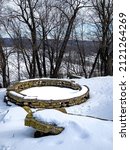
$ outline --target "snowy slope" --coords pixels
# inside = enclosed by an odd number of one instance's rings
[[[6,93],[5,89],[0,89],[0,150],[44,150],[42,149],[49,150],[106,150],[112,150],[112,125],[113,125],[112,121],[105,121],[98,119],[96,119],[89,117],[70,115],[63,115],[62,117],[58,118],[54,112],[45,112],[47,113],[46,118],[47,119],[51,117],[51,119],[58,119],[53,121],[60,121],[63,126],[64,123],[65,129],[61,134],[54,136],[50,136],[38,138],[33,138],[34,130],[33,128],[24,126],[24,119],[27,113],[20,107],[16,106],[10,106],[12,107],[6,106],[3,102],[3,98],[5,93]],[[66,110],[70,113],[84,115],[90,115],[99,117],[103,118],[112,119],[112,77],[97,77],[99,78],[82,79],[75,80],[82,85],[88,85],[90,89],[90,99],[86,103],[68,108]]]
[[[98,77],[84,80],[86,79],[82,78],[84,79],[75,79],[76,82],[82,85],[87,85],[89,87],[90,91],[90,97],[87,102],[84,103],[77,106],[72,106],[74,107],[67,108],[67,112],[71,113],[76,114],[88,115],[97,117],[105,119],[109,119],[112,120],[113,118],[113,84],[112,77],[108,76],[109,77]]]

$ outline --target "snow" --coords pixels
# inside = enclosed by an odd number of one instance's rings
[[[24,98],[24,96],[14,91],[10,91],[10,95],[11,94],[18,97],[23,98]]]
[[[98,77],[85,80],[84,78],[80,79],[75,79],[76,82],[82,85],[87,85],[89,87],[90,91],[90,97],[87,102],[84,103],[77,106],[75,106],[67,108],[67,112],[69,113],[85,115],[88,115],[105,119],[109,119],[112,120],[113,118],[113,101],[112,103],[113,97],[113,81],[112,77],[108,76],[109,77]]]
[[[66,134],[71,137],[71,141],[66,140],[68,139],[67,138],[66,136],[65,142],[69,142],[69,146],[68,149],[72,148],[71,147],[71,142],[74,144],[75,142],[75,146],[73,145],[76,150],[78,145],[79,149],[85,150],[86,148],[85,143],[95,143],[94,147],[95,147],[94,149],[98,149],[103,150],[103,149],[108,150],[106,149],[110,150],[111,149],[112,135],[111,136],[112,123],[110,122],[105,122],[93,119],[92,118],[82,117],[72,115],[68,115],[61,112],[59,112],[56,110],[42,110],[44,111],[40,111],[33,114],[36,119],[37,120],[50,123],[51,124],[56,124],[56,125],[61,127],[65,127],[65,131],[61,134]],[[91,145],[86,147],[89,147],[89,150],[93,150],[92,144]],[[100,144],[103,142],[105,145],[102,147]],[[100,139],[95,139],[95,137],[97,137]],[[106,132],[106,128],[108,128],[108,129]],[[98,140],[101,139],[101,141]],[[76,143],[77,141],[78,143],[78,144]],[[95,125],[96,122],[96,127]],[[102,142],[100,143],[97,142]],[[82,146],[84,145],[85,147]],[[49,117],[48,115],[49,113]],[[91,127],[91,131],[90,129]],[[97,131],[98,129],[98,133]],[[107,134],[107,138],[106,136]]]
[[[26,96],[33,97],[37,97],[37,99],[44,100],[59,100],[63,99],[62,100],[71,98],[76,97],[82,95],[88,91],[88,89],[84,86],[80,87],[83,88],[79,91],[80,90],[74,90],[69,88],[65,88],[53,86],[46,86],[44,87],[35,87],[29,88],[25,90],[21,91],[21,94],[28,95]]]
[[[44,110],[35,112],[33,115],[33,117],[37,120],[41,122],[52,124],[54,124],[61,127],[66,127],[66,124],[68,124],[69,120],[68,114],[65,114],[59,111],[51,109],[46,109]],[[49,113],[49,117],[48,115]]]
[[[88,79],[74,79],[81,85],[87,85],[90,89],[90,99],[86,102],[77,106],[67,108],[67,112],[75,114],[73,115],[70,115],[59,112],[55,110],[45,110],[40,113],[40,111],[35,112],[34,115],[37,119],[52,123],[56,123],[58,125],[66,127],[61,134],[54,136],[47,136],[39,138],[33,138],[33,136],[35,129],[28,127],[24,126],[24,120],[27,114],[23,108],[14,105],[10,107],[5,105],[3,101],[4,96],[6,92],[6,89],[0,89],[0,150],[29,150],[27,149],[36,150],[44,150],[42,149],[51,150],[87,150],[85,149],[92,150],[112,150],[112,140],[113,142],[112,134],[113,122],[111,121],[106,121],[90,117],[85,117],[88,115],[95,117],[105,118],[111,120],[112,118],[112,77],[99,77]],[[81,116],[74,115],[76,114],[83,115]]]
[[[3,100],[6,93],[6,89],[4,88],[0,88],[0,108],[1,108],[7,105],[4,104],[6,103],[2,103],[4,102],[1,100]]]

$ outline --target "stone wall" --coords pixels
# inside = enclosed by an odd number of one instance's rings
[[[55,100],[37,100],[37,98],[33,97],[35,98],[30,97],[32,98],[27,97],[27,96],[20,93],[21,91],[32,87],[50,86],[54,86],[70,88],[74,90],[78,90],[81,91],[82,89],[82,87],[78,84],[77,84],[73,81],[62,80],[54,79],[33,79],[35,80],[30,80],[19,82],[11,86],[7,89],[7,95],[8,101],[9,101],[21,106],[28,106],[32,108],[58,108],[71,106],[75,105],[80,104],[86,101],[89,96],[89,91],[88,87],[85,88],[87,88],[86,92],[79,96],[67,99]]]
[[[63,127],[58,127],[54,125],[48,124],[41,122],[40,122],[36,120],[34,119],[36,118],[33,118],[32,114],[29,113],[26,117],[25,120],[25,126],[30,126],[36,129],[36,130],[45,134],[56,135],[62,132],[64,129]]]
[[[32,127],[36,129],[36,132],[34,133],[38,133],[39,138],[40,136],[49,135],[56,135],[62,132],[64,129],[63,127],[60,127],[53,124],[49,124],[48,122],[48,124],[43,122],[38,121],[33,117],[33,113],[31,109],[29,108],[31,107],[25,106],[22,108],[28,113],[25,119],[25,126],[27,126]],[[66,108],[57,108],[59,109],[55,109],[64,113],[67,113],[65,109]],[[37,111],[44,110],[42,109],[37,109],[39,110],[35,110]],[[34,135],[35,137],[35,134]]]

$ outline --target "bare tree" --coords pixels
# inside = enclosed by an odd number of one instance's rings
[[[21,41],[17,42],[22,44],[18,46],[22,51],[23,56],[26,67],[28,73],[30,78],[34,78],[38,73],[38,77],[47,76],[48,69],[47,67],[48,63],[46,62],[46,58],[48,58],[50,62],[50,76],[53,77],[58,77],[58,76],[66,49],[67,44],[71,34],[72,28],[73,30],[75,20],[80,10],[81,9],[87,6],[89,0],[61,0],[57,1],[49,0],[22,0],[24,1],[18,0],[13,0],[13,1],[16,6],[16,8],[10,11],[9,20],[12,19],[12,23],[16,19],[15,25],[19,22],[20,22],[23,27],[28,29],[28,33],[27,37],[31,39],[32,47],[32,53],[30,52],[31,56],[24,50],[22,42],[23,32],[16,25],[17,31],[13,30],[16,34],[17,39],[16,42],[18,39]],[[50,40],[51,37],[54,40]],[[17,52],[18,56],[19,58],[19,54]],[[27,61],[28,63],[30,65],[27,65]]]
[[[32,48],[32,60],[30,68],[31,73],[30,74],[32,75],[31,78],[34,78],[36,75],[37,70],[38,72],[39,77],[42,77],[42,70],[40,64],[38,52],[37,39],[37,21],[36,12],[36,8],[38,4],[38,0],[30,1],[32,0],[22,0],[24,1],[18,0],[13,0],[13,1],[15,4],[17,8],[16,10],[13,10],[13,12],[12,16],[17,18],[20,22],[25,23],[28,28],[30,32],[31,36]]]
[[[25,64],[25,68],[28,74],[27,78],[28,77],[30,78],[32,77],[31,70],[30,72],[31,67],[30,66],[32,65],[31,61],[31,57],[29,57],[33,54],[32,53],[29,49],[28,46],[29,48],[30,43],[29,39],[27,39],[24,37],[22,36],[25,34],[26,30],[24,29],[24,25],[15,18],[13,16],[13,18],[9,16],[7,16],[7,17],[3,22],[4,29],[6,33],[10,39],[11,43],[12,41],[13,47],[7,51],[9,52],[10,50],[10,53],[8,57],[12,54],[16,57],[17,63],[15,65],[16,69],[17,67],[16,73],[17,71],[17,78],[18,76],[17,80],[20,81],[21,79],[21,70],[22,64],[23,63]],[[23,62],[21,64],[21,59],[22,61]]]
[[[56,25],[54,24],[55,14],[54,16],[51,4],[51,0],[44,0],[39,3],[40,4],[38,8],[37,9],[38,14],[39,16],[39,20],[38,35],[40,42],[40,47],[42,50],[40,54],[41,58],[41,62],[42,64],[44,77],[48,76],[47,75],[47,72],[48,70],[46,61],[47,53],[49,53],[50,47],[48,41],[48,37],[50,33],[52,30],[53,29],[58,25]],[[51,64],[51,61],[50,62]]]
[[[53,67],[54,69],[52,74],[51,77],[58,77],[58,73],[62,62],[63,58],[66,48],[68,41],[70,37],[71,32],[74,24],[74,22],[80,9],[87,6],[88,1],[76,0],[59,0],[61,1],[57,1],[55,5],[54,3],[54,7],[58,9],[62,14],[62,15],[65,19],[67,22],[66,30],[64,32],[64,36],[62,40],[61,44],[59,48],[59,52],[57,57],[56,59],[56,63],[54,67]]]
[[[77,33],[75,30],[75,38],[77,46],[79,58],[80,60],[80,64],[78,64],[82,67],[83,73],[86,79],[88,75],[87,71],[88,73],[88,67],[86,61],[87,63],[86,59],[87,53],[86,55],[87,49],[87,47],[85,47],[84,42],[84,18],[83,18],[79,21],[81,21],[80,29],[81,28],[79,32],[81,33]],[[80,35],[77,35],[78,34]]]
[[[96,57],[95,60],[90,76],[92,75],[94,68],[99,56],[100,56],[101,62],[101,75],[112,75],[112,66],[113,68],[112,61],[113,51],[112,46],[113,38],[112,26],[113,16],[113,1],[111,0],[95,0],[93,1],[92,2],[93,6],[95,15],[95,19],[93,16],[92,18],[95,24],[96,30],[96,34],[100,44],[99,47],[99,49]]]
[[[86,46],[80,44],[80,42],[84,40],[83,37],[83,30],[82,29],[81,37],[77,36],[76,41],[77,45],[76,50],[77,55],[75,55],[75,62],[71,58],[73,53],[66,51],[68,47],[68,42],[71,38],[71,33],[75,30],[76,26],[75,26],[77,22],[82,21],[77,17],[80,17],[82,11],[80,11],[83,7],[85,11],[86,9],[85,16],[88,9],[87,7],[91,7],[89,1],[90,0],[60,0],[56,1],[50,0],[32,0],[34,1],[28,0],[13,0],[16,7],[11,9],[8,17],[6,27],[8,31],[10,30],[13,36],[16,53],[17,53],[18,71],[19,81],[20,79],[20,58],[24,61],[29,78],[33,78],[37,76],[41,77],[44,76],[50,75],[50,77],[59,77],[59,73],[63,73],[62,66],[64,67],[65,61],[67,60],[68,69],[67,67],[68,73],[71,65],[74,72],[78,72],[81,75],[88,77],[88,73],[86,57]],[[93,19],[95,24],[95,26],[98,32],[96,33],[99,38],[100,44],[100,50],[94,64],[96,64],[100,56],[102,63],[103,68],[100,72],[105,72],[105,68],[109,68],[107,62],[109,57],[111,53],[108,46],[108,42],[106,42],[106,36],[108,38],[110,34],[110,29],[104,37],[103,30],[103,16],[102,19],[99,15],[97,7],[103,9],[99,3],[100,0],[92,1],[94,15]],[[107,2],[105,5],[105,14],[107,18],[107,12]],[[29,48],[25,46],[25,41],[31,40],[28,44]],[[65,53],[67,52],[69,54],[69,58]],[[79,70],[78,65],[81,67]],[[74,62],[76,65],[72,65]],[[93,71],[94,66],[91,71]],[[77,66],[75,69],[74,66]],[[82,27],[79,28],[83,28],[83,24]],[[95,3],[98,2],[98,4]]]
[[[2,73],[3,83],[3,87],[7,87],[8,85],[7,79],[6,68],[7,67],[6,64],[6,58],[3,48],[2,44],[2,40],[0,37],[0,72]]]
[[[8,85],[7,77],[6,70],[7,65],[6,62],[6,54],[4,52],[3,46],[3,42],[1,34],[2,34],[1,31],[1,26],[3,21],[3,17],[2,12],[4,0],[0,0],[0,73],[2,74],[3,82],[3,87],[7,87]]]

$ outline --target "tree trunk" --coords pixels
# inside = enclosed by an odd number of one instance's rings
[[[68,41],[69,40],[73,25],[74,21],[76,17],[76,15],[78,11],[78,10],[77,8],[74,12],[74,14],[69,21],[68,27],[66,31],[65,37],[63,41],[62,46],[61,46],[59,55],[56,62],[56,66],[53,73],[52,78],[57,78],[58,76],[58,74],[62,61],[65,51]]]
[[[95,58],[95,60],[92,67],[91,71],[89,75],[89,78],[91,78],[95,68],[100,52],[100,49],[99,49],[97,54]]]
[[[42,36],[43,34],[42,44],[43,56],[43,60],[42,64],[44,73],[44,77],[48,76],[47,75],[46,69],[46,65],[45,56],[46,52],[45,39],[46,39],[45,36],[45,31],[44,26],[42,21],[41,25],[42,23]]]
[[[0,42],[0,52],[1,64],[2,74],[3,82],[3,86],[5,89],[8,85],[7,80],[6,76],[7,78],[6,71],[6,60],[5,55],[3,50],[1,40]]]
[[[33,57],[32,61],[33,65],[33,71],[32,69],[33,78],[37,77],[36,76],[36,72],[38,69],[39,77],[42,77],[42,70],[40,66],[40,64],[38,52],[37,46],[36,33],[36,26],[34,14],[34,10],[33,12],[34,9],[31,4],[31,0],[28,0],[29,7],[31,20],[31,26],[28,21],[29,26],[31,33],[32,43]],[[37,65],[37,70],[36,67],[36,63]]]
[[[38,70],[39,77],[42,77],[42,70],[40,66],[39,56],[38,53],[37,46],[36,33],[36,29],[35,28],[31,31],[32,39],[32,48],[33,54],[32,65],[32,69],[33,67],[32,72],[33,76],[31,77],[35,78],[36,77],[37,71]],[[36,68],[36,63],[37,65],[37,69]]]
[[[19,50],[17,50],[17,57],[18,69],[18,81],[20,81],[20,57]]]
[[[111,52],[108,57],[107,61],[107,65],[106,70],[107,75],[111,75],[112,77],[113,73],[113,53]]]

